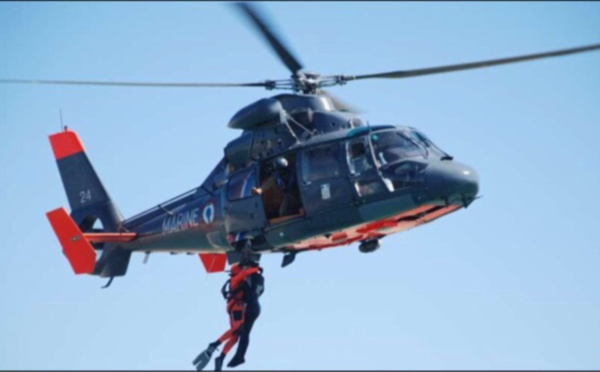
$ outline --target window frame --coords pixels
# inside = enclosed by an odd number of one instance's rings
[[[376,161],[377,168],[381,168],[388,164],[396,162],[401,160],[414,158],[419,157],[428,158],[428,152],[426,148],[425,148],[402,129],[390,129],[386,130],[373,132],[369,134],[369,141],[372,147],[373,155]],[[385,158],[385,163],[378,157],[377,144],[373,140],[372,136],[375,135],[383,136],[384,135],[394,135],[392,134],[398,135],[404,140],[414,146],[414,150],[418,151],[418,154],[414,154],[409,156],[403,156],[398,159],[393,161],[389,161]],[[394,148],[397,146],[389,146],[385,148]],[[402,149],[403,153],[406,149]],[[380,154],[383,151],[379,151]]]
[[[353,138],[347,139],[344,144],[344,156],[348,169],[349,175],[353,177],[357,177],[364,173],[372,170],[377,168],[376,164],[373,157],[373,150],[369,140],[369,138],[367,134],[359,136]],[[351,146],[356,143],[361,143],[364,147],[365,151],[363,156],[366,158],[370,168],[357,173],[352,163],[351,152]]]
[[[225,191],[227,200],[230,202],[234,202],[246,199],[257,196],[251,193],[252,187],[257,187],[257,169],[254,165],[243,169],[238,170],[230,174],[227,181],[227,187]],[[237,197],[231,198],[232,182],[237,177],[241,177],[245,174],[247,175],[245,179],[243,177],[240,181],[246,182],[251,177],[254,182],[249,191],[247,196],[244,191],[244,186],[242,183],[241,190],[241,197]]]

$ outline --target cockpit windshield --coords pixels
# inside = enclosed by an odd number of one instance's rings
[[[406,158],[417,157],[425,157],[426,153],[425,149],[417,144],[416,142],[400,131],[384,131],[384,132],[371,133],[371,141],[376,161],[378,166],[383,166]]]
[[[428,155],[432,155],[438,157],[448,157],[448,155],[438,147],[424,134],[414,129],[412,129],[406,132],[410,137],[421,145],[425,147],[428,153]]]

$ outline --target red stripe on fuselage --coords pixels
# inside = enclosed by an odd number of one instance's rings
[[[65,130],[65,131],[51,135],[49,137],[52,149],[56,160],[58,160],[84,151],[84,148],[76,132],[69,130]]]
[[[137,237],[137,233],[83,233],[84,238],[86,238],[90,242],[129,242]]]
[[[426,212],[435,208],[433,205],[424,205],[414,209],[377,221],[367,223],[340,231],[328,237],[323,236],[309,239],[303,241],[292,245],[291,248],[297,250],[315,250],[335,247],[349,244],[368,239],[379,238],[409,229],[428,222],[450,213],[460,208],[460,205],[452,205],[435,210],[429,213]]]

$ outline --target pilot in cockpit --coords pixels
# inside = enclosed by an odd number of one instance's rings
[[[356,174],[360,174],[372,168],[371,164],[369,163],[368,156],[364,142],[356,142],[351,145],[350,150],[350,162],[352,173]]]

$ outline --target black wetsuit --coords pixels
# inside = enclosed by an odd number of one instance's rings
[[[246,304],[245,320],[243,326],[241,327],[238,347],[235,355],[232,360],[243,360],[245,356],[249,343],[249,336],[254,323],[259,316],[261,310],[259,301],[259,297],[264,290],[264,279],[261,274],[262,272],[262,268],[259,273],[250,275],[246,280],[244,291],[244,301]]]
[[[241,330],[240,334],[239,343],[236,353],[234,357],[244,358],[249,344],[249,336],[255,321],[260,315],[260,305],[258,301],[253,301],[246,304],[247,305],[245,314],[246,318]]]

